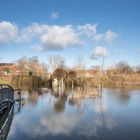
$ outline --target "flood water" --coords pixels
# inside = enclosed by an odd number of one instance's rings
[[[7,138],[7,140],[69,140],[105,140],[140,140],[140,90],[129,90],[107,89],[103,89],[101,97],[97,97],[93,99],[70,100],[71,91],[69,90],[64,92],[63,94],[59,95],[51,91],[39,95],[37,91],[23,91],[21,96],[25,99],[20,103],[15,102],[14,109],[14,114],[13,118]]]

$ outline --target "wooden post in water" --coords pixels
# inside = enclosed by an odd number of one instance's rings
[[[20,101],[21,101],[21,92],[19,90],[18,93]]]
[[[99,90],[100,96],[102,96],[101,89],[103,88],[102,77],[103,72],[104,60],[105,57],[103,56],[100,68],[99,79]]]

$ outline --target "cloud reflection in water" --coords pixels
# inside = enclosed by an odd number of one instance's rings
[[[88,104],[86,108],[85,107],[86,113],[85,111],[81,112],[79,112],[79,107],[83,106],[81,101],[81,105],[76,106],[71,106],[68,102],[68,100],[66,100],[66,104],[64,110],[60,112],[56,112],[54,104],[59,100],[54,97],[55,96],[48,95],[46,96],[39,96],[36,104],[26,104],[20,114],[16,115],[13,122],[12,126],[12,130],[9,134],[11,138],[13,136],[20,131],[29,137],[36,138],[34,137],[51,135],[55,136],[60,135],[64,135],[69,136],[76,133],[78,135],[82,135],[88,137],[94,136],[98,136],[98,130],[99,130],[103,127],[105,127],[110,130],[118,126],[114,119],[104,114],[107,110],[107,106],[105,104],[103,110],[100,107],[98,103],[91,100],[85,102],[83,102]]]

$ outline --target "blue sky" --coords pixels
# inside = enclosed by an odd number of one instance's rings
[[[107,67],[112,65],[116,63],[121,60],[127,61],[132,65],[140,64],[140,40],[139,42],[140,34],[140,0],[0,0],[0,62],[13,62],[17,59],[23,56],[31,57],[32,56],[37,56],[41,62],[47,62],[49,56],[57,54],[61,55],[66,58],[67,65],[71,66],[75,64],[77,60],[77,57],[82,56],[84,61],[88,67],[98,64],[98,59],[91,59],[93,55],[98,56],[106,55],[105,63]]]

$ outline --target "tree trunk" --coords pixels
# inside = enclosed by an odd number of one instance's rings
[[[72,81],[72,90],[73,88],[73,79]]]
[[[62,79],[62,90],[64,85],[63,82],[63,77]]]

